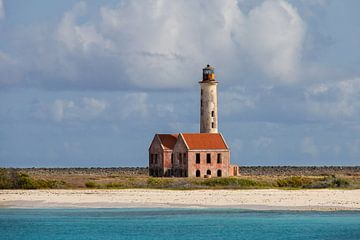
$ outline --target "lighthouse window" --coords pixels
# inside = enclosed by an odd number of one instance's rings
[[[212,128],[215,128],[215,125],[213,121],[212,124]]]
[[[211,114],[212,117],[214,117],[214,111],[212,111]]]

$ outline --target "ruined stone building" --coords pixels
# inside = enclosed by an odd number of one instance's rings
[[[225,141],[224,137],[218,131],[217,91],[217,82],[215,79],[214,68],[208,65],[203,70],[203,78],[200,82],[200,133],[159,134],[155,134],[153,139],[149,148],[149,175],[157,177],[217,177],[238,176],[239,167],[230,164],[230,150]]]

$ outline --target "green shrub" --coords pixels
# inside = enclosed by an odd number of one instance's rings
[[[294,176],[290,177],[281,179],[278,179],[277,182],[278,187],[282,187],[297,188],[301,188],[312,183],[312,181],[311,179],[300,176]]]
[[[212,178],[204,180],[205,181],[195,182],[195,183],[211,187],[219,187],[238,188],[257,188],[266,186],[266,184],[264,183],[249,179],[240,178],[234,177],[228,177],[224,178]]]
[[[350,182],[348,180],[340,178],[337,178],[333,180],[333,187],[341,188],[345,188],[350,186]]]
[[[35,181],[34,180],[30,178],[30,176],[24,173],[21,173],[14,170],[7,170],[3,169],[0,173],[0,188],[3,189],[36,189]]]
[[[129,184],[128,184],[121,182],[113,182],[106,184],[106,188],[125,188],[130,187]]]
[[[36,189],[60,189],[65,188],[67,187],[65,182],[63,181],[52,180],[48,180],[38,179],[40,180],[36,180],[34,184]]]
[[[18,183],[19,188],[24,189],[37,189],[37,182],[35,180],[31,179],[29,175],[25,173],[20,173],[17,185]]]
[[[85,185],[87,188],[96,188],[98,185],[94,182],[86,182]]]
[[[342,178],[338,178],[335,176],[328,176],[321,179],[315,181],[309,184],[304,186],[304,188],[346,188],[351,186],[350,182],[347,180]]]
[[[66,183],[62,181],[52,180],[35,179],[30,177],[28,174],[19,172],[15,170],[9,169],[0,169],[0,189],[45,189],[58,188],[62,188],[66,187]]]
[[[171,188],[172,186],[173,181],[172,179],[162,178],[149,177],[147,181],[147,186],[153,188]]]
[[[0,169],[0,189],[9,189],[13,188],[13,182],[10,175],[10,171],[8,171],[4,169]]]

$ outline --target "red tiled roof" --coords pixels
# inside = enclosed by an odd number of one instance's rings
[[[157,134],[159,137],[161,142],[165,149],[171,149],[171,151],[174,147],[178,137],[178,134]]]
[[[189,148],[190,149],[194,150],[217,149],[228,149],[228,148],[221,135],[222,134],[216,133],[183,133],[182,135],[187,144]]]

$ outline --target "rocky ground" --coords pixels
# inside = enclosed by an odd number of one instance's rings
[[[331,166],[321,167],[310,166],[306,167],[286,166],[245,166],[240,168],[241,175],[246,176],[316,176],[337,175],[360,176],[360,166],[352,167]],[[142,167],[119,167],[117,168],[17,168],[16,170],[27,173],[33,176],[60,175],[80,175],[84,174],[88,175],[127,176],[148,176],[148,168]]]

